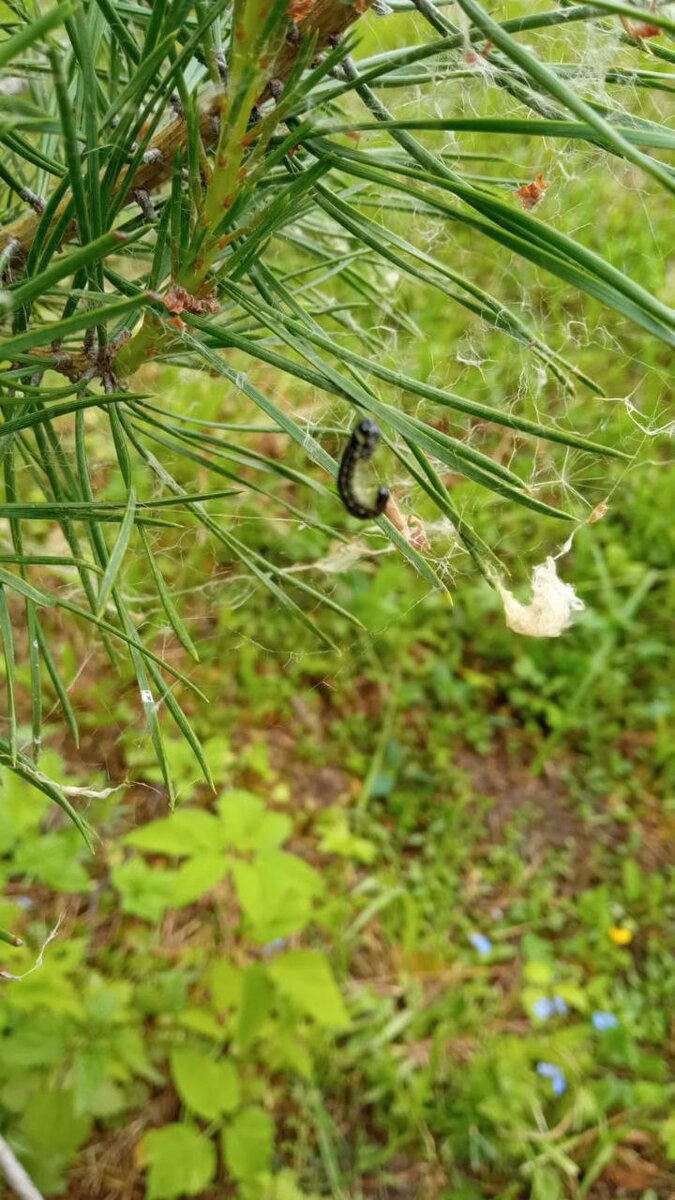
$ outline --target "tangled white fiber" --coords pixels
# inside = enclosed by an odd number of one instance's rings
[[[531,637],[557,637],[569,627],[574,612],[585,609],[583,601],[578,597],[572,585],[566,583],[559,578],[555,559],[549,556],[545,562],[534,566],[531,583],[532,599],[528,605],[524,605],[502,584],[497,585],[503,602],[506,625],[512,632]]]

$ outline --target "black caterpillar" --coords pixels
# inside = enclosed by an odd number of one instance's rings
[[[358,477],[358,469],[361,463],[368,462],[374,453],[380,438],[380,429],[372,419],[364,418],[356,424],[340,461],[337,484],[339,494],[347,510],[351,515],[364,520],[376,518],[383,512],[390,495],[389,489],[383,486],[378,488],[374,503],[370,505],[359,498],[355,489]]]

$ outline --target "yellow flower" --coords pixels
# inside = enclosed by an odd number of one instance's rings
[[[609,936],[613,943],[618,946],[627,946],[633,941],[633,933],[629,928],[613,926],[609,928]]]

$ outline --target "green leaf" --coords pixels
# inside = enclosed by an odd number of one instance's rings
[[[227,844],[223,835],[220,823],[214,815],[202,809],[191,807],[181,807],[169,816],[152,821],[129,833],[124,839],[125,843],[150,852],[180,857],[198,854]]]
[[[292,855],[279,851],[271,851],[258,855],[253,862],[233,861],[232,870],[238,897],[250,936],[261,945],[302,930],[311,918],[315,899],[324,888],[320,877],[307,863]]]
[[[181,865],[175,872],[172,894],[172,906],[179,908],[193,903],[208,892],[224,879],[231,867],[231,861],[226,855],[214,853],[206,853]]]
[[[252,964],[244,971],[239,1009],[239,1020],[237,1030],[237,1043],[242,1053],[247,1053],[271,1010],[274,997],[274,989],[265,969],[258,964]]]
[[[48,1013],[32,1012],[30,1022],[25,1022],[3,1039],[3,1069],[19,1075],[24,1075],[38,1068],[53,1068],[66,1054],[69,1034],[67,1024],[52,1011]]]
[[[563,1194],[563,1185],[560,1173],[557,1169],[541,1164],[536,1164],[532,1176],[532,1183],[531,1196],[532,1200],[562,1200]]]
[[[107,1073],[106,1057],[101,1047],[95,1044],[89,1047],[84,1047],[75,1055],[73,1078],[76,1112],[81,1113],[91,1113],[94,1095],[105,1081]]]
[[[176,1200],[184,1196],[197,1196],[212,1183],[216,1170],[216,1157],[213,1143],[195,1127],[182,1124],[171,1124],[146,1133],[141,1143],[141,1152],[148,1167],[147,1190],[147,1200]]]
[[[37,769],[20,752],[16,759],[12,756],[6,743],[0,740],[0,767],[9,767],[23,781],[56,803],[64,810],[80,832],[87,845],[91,847],[91,838],[89,828],[86,822],[77,812],[68,798],[59,786],[55,784]]]
[[[82,848],[82,843],[78,833],[69,829],[61,833],[42,833],[39,838],[23,841],[15,850],[13,858],[13,870],[31,880],[37,880],[52,888],[64,893],[84,893],[90,890],[91,885],[88,873],[77,857]]]
[[[173,1051],[170,1060],[172,1076],[181,1100],[192,1112],[206,1120],[212,1121],[223,1115],[232,1113],[239,1107],[241,1096],[241,1085],[236,1067],[229,1061],[216,1061],[197,1049],[181,1048]]]
[[[224,825],[219,835],[225,844],[243,852],[251,850],[276,850],[292,833],[292,822],[288,815],[267,811],[263,800],[254,794],[242,789],[231,789],[221,795],[216,804]]]
[[[225,1164],[230,1175],[243,1184],[250,1183],[270,1168],[274,1144],[274,1123],[267,1113],[260,1107],[252,1106],[241,1111],[223,1134],[222,1141]]]
[[[71,1092],[54,1088],[41,1090],[33,1096],[24,1110],[19,1127],[23,1162],[38,1186],[46,1192],[52,1193],[61,1191],[65,1184],[67,1170],[75,1153],[88,1138],[92,1125],[92,1117],[88,1114],[76,1114],[74,1097]]]
[[[349,1017],[326,956],[322,952],[308,949],[287,952],[271,961],[267,967],[269,974],[283,995],[292,1002],[299,1012],[310,1017],[319,1024],[329,1029],[345,1029],[349,1024]]]
[[[159,922],[173,902],[176,872],[156,867],[148,867],[140,857],[134,857],[123,863],[112,868],[111,875],[112,884],[121,894],[123,911],[153,923]]]
[[[197,1034],[201,1038],[205,1038],[219,1045],[229,1040],[228,1030],[211,1012],[202,1007],[187,1007],[181,1011],[177,1018],[180,1026],[189,1032]]]
[[[133,1074],[157,1087],[164,1084],[165,1080],[152,1064],[149,1051],[149,1047],[140,1028],[129,1025],[115,1031],[112,1041],[112,1054],[115,1061],[119,1060]]]
[[[224,1013],[232,1009],[237,1009],[241,1004],[243,992],[243,982],[244,974],[241,968],[237,967],[230,959],[223,958],[213,963],[208,973],[207,980],[213,1004],[218,1012]]]
[[[26,786],[13,772],[6,770],[0,773],[0,854],[6,854],[18,839],[31,840],[25,836],[38,829],[50,803],[48,796]]]

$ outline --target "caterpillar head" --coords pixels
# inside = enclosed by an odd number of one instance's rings
[[[380,438],[380,432],[379,428],[375,422],[368,418],[363,418],[358,422],[353,431],[353,435],[354,439],[363,452],[369,457],[373,452]]]

